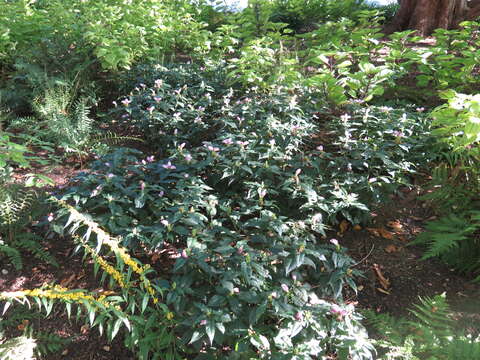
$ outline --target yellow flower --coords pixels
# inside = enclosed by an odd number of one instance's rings
[[[168,320],[172,320],[174,318],[174,314],[172,312],[168,312],[166,315],[166,317]]]

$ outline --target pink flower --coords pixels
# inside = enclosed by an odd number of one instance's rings
[[[232,139],[228,138],[229,139],[226,139],[222,141],[224,143],[222,144],[229,145],[233,144],[233,143]]]
[[[146,159],[146,161],[151,163],[152,162],[154,161],[154,156],[152,155],[153,156],[148,156]]]
[[[244,146],[248,145],[249,142],[247,141],[237,141],[236,143],[241,146],[243,147]]]
[[[283,291],[288,292],[289,292],[289,288],[288,285],[284,284],[281,284],[281,287]]]
[[[200,321],[200,325],[203,326],[205,326],[207,324],[207,320],[204,319]]]
[[[207,149],[213,152],[217,152],[221,150],[217,147],[215,147],[210,145],[206,147],[208,148]]]
[[[167,227],[169,224],[168,220],[163,219],[163,220],[160,221],[160,222],[163,226]]]
[[[331,239],[330,242],[331,243],[336,246],[338,247],[339,245],[339,243],[337,239]]]
[[[157,79],[156,81],[155,79],[155,87],[160,88],[162,86],[163,82],[161,79]]]
[[[161,166],[163,167],[163,168],[172,170],[176,169],[176,166],[172,165],[170,160],[169,162],[168,160],[168,163]]]
[[[296,313],[294,317],[296,319],[294,320],[301,321],[303,320],[303,316],[302,311],[301,313],[300,311]]]
[[[113,173],[109,173],[107,176],[107,178],[113,178],[114,176],[114,174]]]
[[[158,195],[160,196],[158,197],[163,197],[164,195],[164,191],[160,191]]]
[[[146,185],[145,186],[145,182],[141,181],[140,182],[140,189],[143,191],[144,190]]]
[[[124,106],[128,106],[131,102],[131,100],[127,98],[121,101]]]
[[[152,113],[155,109],[155,107],[153,106],[151,106],[147,108],[147,110],[151,115]]]
[[[331,310],[330,308],[331,313],[340,316],[338,317],[342,317],[348,314],[348,312],[337,305],[335,304],[333,304]]]
[[[49,213],[47,219],[49,222],[53,221],[54,217],[54,214],[53,213]]]
[[[187,162],[193,161],[192,160],[192,156],[190,154],[186,154],[185,157],[184,157]]]
[[[234,289],[233,287],[233,293],[238,294],[240,292],[239,288],[235,287]]]
[[[185,249],[183,249],[181,253],[181,257],[185,259],[189,258],[188,257],[188,255]]]
[[[157,101],[157,103],[161,101],[163,99],[161,97],[155,96],[154,99],[156,103]]]

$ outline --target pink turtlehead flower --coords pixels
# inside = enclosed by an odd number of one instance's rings
[[[172,170],[176,169],[176,165],[175,167],[172,163],[171,165],[171,161],[167,161],[169,162],[167,164],[163,164],[162,166],[163,168]]]
[[[337,305],[335,303],[333,306],[332,304],[331,310],[330,308],[331,313],[339,316],[342,317],[348,314],[348,312]]]

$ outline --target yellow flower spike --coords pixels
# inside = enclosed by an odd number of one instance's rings
[[[126,249],[120,246],[120,239],[109,235],[109,234],[99,227],[99,225],[82,214],[73,207],[64,201],[52,198],[57,204],[69,211],[73,221],[78,221],[89,227],[90,231],[94,232],[97,236],[98,240],[109,247],[115,254],[121,258],[125,265],[131,268],[133,272],[139,275],[140,279],[143,283],[148,294],[153,297],[153,301],[159,302],[154,296],[157,293],[144,273],[144,272],[150,268],[150,265],[141,266],[135,261],[131,257]],[[131,285],[125,283],[125,279],[121,273],[112,266],[107,263],[105,260],[86,244],[86,242],[77,235],[76,238],[92,255],[97,257],[99,264],[108,274],[112,276],[117,283],[123,288],[127,288]]]

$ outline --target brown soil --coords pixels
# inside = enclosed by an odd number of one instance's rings
[[[369,228],[346,231],[343,237],[338,236],[339,242],[348,249],[349,255],[358,262],[356,268],[364,273],[365,277],[356,280],[359,287],[358,295],[350,292],[348,301],[358,301],[360,308],[367,308],[380,312],[387,312],[397,316],[408,316],[412,303],[418,303],[418,297],[431,297],[439,294],[446,293],[449,303],[461,311],[480,307],[480,283],[474,283],[472,275],[460,274],[436,259],[422,260],[423,249],[417,246],[410,246],[409,242],[415,238],[423,229],[425,222],[434,218],[430,209],[419,200],[419,194],[414,190],[405,190],[398,196],[392,199],[392,203],[385,206],[374,214],[374,221]]]

